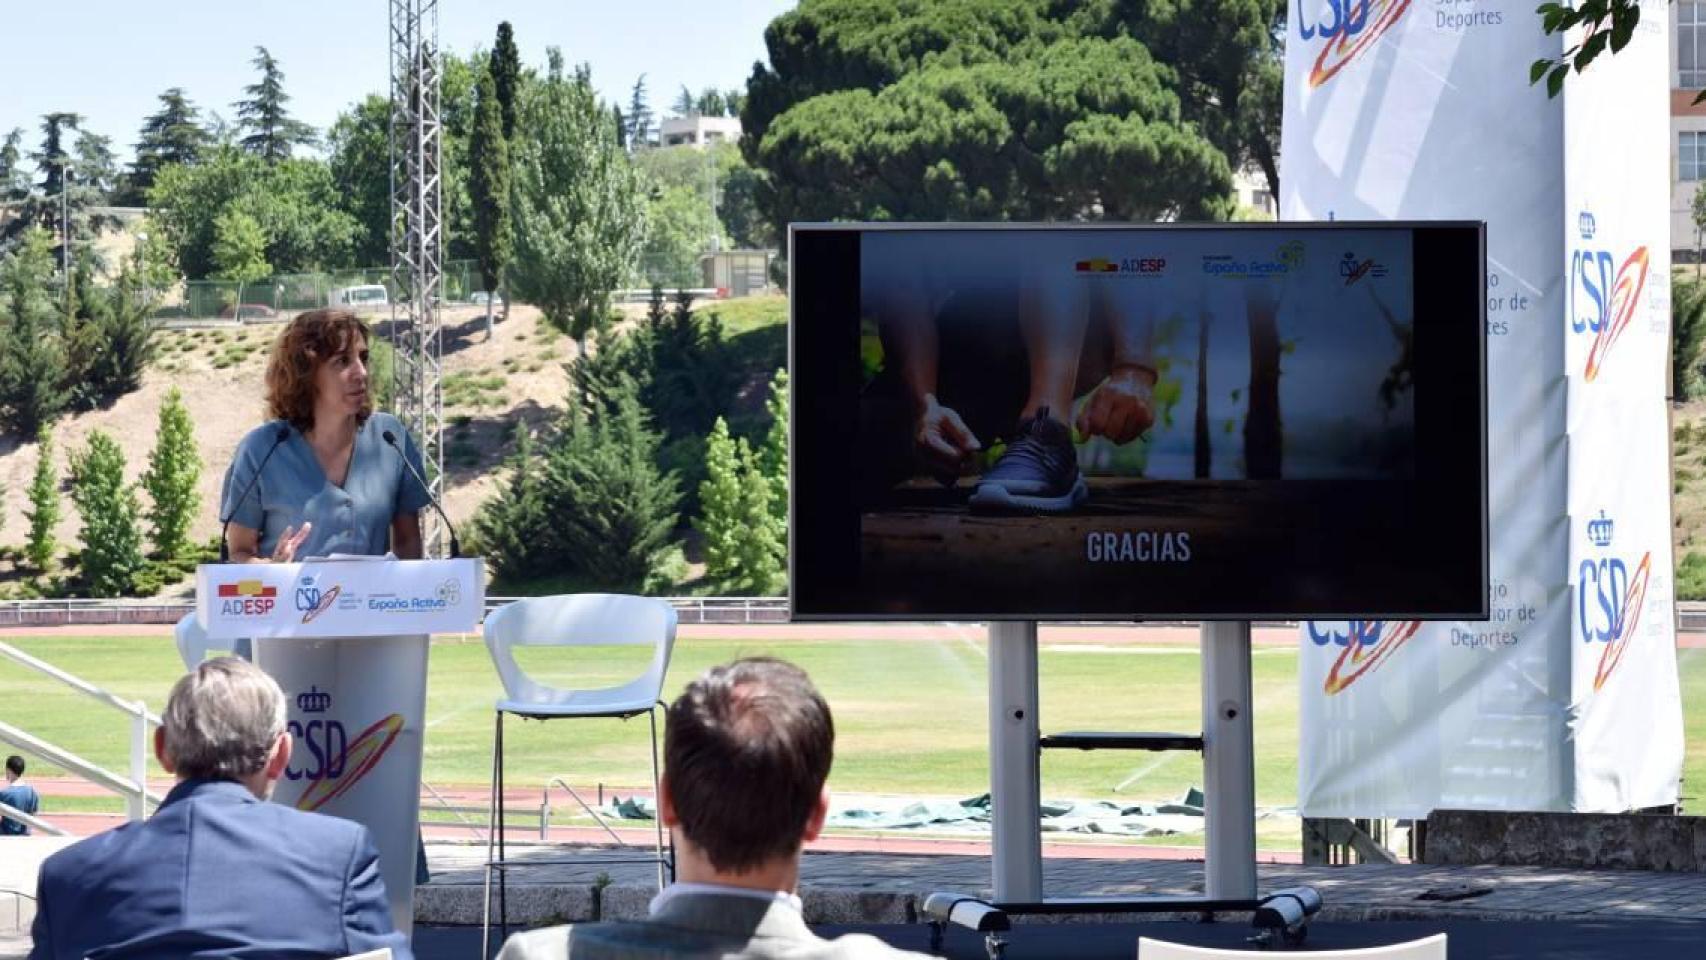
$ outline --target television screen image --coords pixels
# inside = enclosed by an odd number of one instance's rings
[[[1483,233],[1479,225],[1333,224],[1126,227],[796,226],[792,239],[793,528],[791,598],[797,618],[1030,619],[1477,617],[1486,607],[1486,542]]]

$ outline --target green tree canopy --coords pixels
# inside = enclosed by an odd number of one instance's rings
[[[269,276],[272,271],[266,260],[266,236],[254,218],[241,210],[228,208],[215,217],[213,257],[216,278],[244,284],[253,283]]]
[[[25,553],[36,572],[45,573],[50,568],[57,552],[56,532],[61,513],[61,495],[50,427],[42,426],[37,435],[38,460],[28,492],[30,506],[26,512],[30,525]]]
[[[514,219],[515,253],[507,278],[517,298],[537,305],[548,322],[579,340],[607,323],[610,294],[632,274],[646,230],[642,182],[617,140],[610,113],[597,99],[586,67],[565,76],[561,52],[552,48],[547,76],[524,88],[512,156],[511,208]]]
[[[312,146],[318,141],[313,127],[291,117],[286,106],[290,98],[284,91],[284,74],[278,62],[264,46],[256,46],[256,57],[250,62],[261,74],[259,81],[244,88],[246,98],[233,104],[241,129],[247,132],[240,142],[244,150],[270,163],[275,163],[290,159],[295,145]]]
[[[359,228],[354,218],[339,207],[341,197],[327,164],[305,158],[270,163],[227,146],[215,150],[194,166],[163,168],[148,199],[163,238],[185,274],[193,280],[211,276],[219,269],[214,257],[217,221],[228,209],[242,212],[260,226],[265,239],[265,260],[280,273],[349,266]]]
[[[1149,218],[1167,214],[1199,217],[1229,210],[1230,170],[1252,155],[1240,103],[1259,65],[1274,66],[1276,0],[1188,0],[1162,5],[1095,0],[1069,5],[1049,0],[808,0],[772,22],[766,34],[771,66],[755,65],[742,115],[746,155],[769,179],[758,198],[771,223],[844,217],[963,219]]]

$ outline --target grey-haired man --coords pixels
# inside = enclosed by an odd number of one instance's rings
[[[334,958],[389,947],[397,960],[413,960],[405,939],[393,929],[373,838],[361,824],[265,802],[291,757],[284,696],[276,682],[252,664],[230,657],[206,661],[175,684],[154,739],[157,758],[179,781],[152,818],[125,825],[62,850],[42,864],[30,960],[237,958]]]

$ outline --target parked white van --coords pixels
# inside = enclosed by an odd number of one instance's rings
[[[334,305],[348,306],[357,309],[385,307],[389,304],[388,292],[385,286],[376,284],[349,287],[336,291],[333,298]]]

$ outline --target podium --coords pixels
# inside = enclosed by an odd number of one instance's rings
[[[407,936],[412,928],[429,636],[435,632],[470,632],[481,622],[484,605],[484,562],[477,559],[400,561],[365,557],[282,564],[208,564],[197,568],[197,619],[210,646],[251,637],[256,664],[280,683],[286,698],[294,753],[272,799],[303,810],[344,817],[366,825],[374,836],[395,926]],[[185,650],[186,661],[199,662],[203,651]]]

